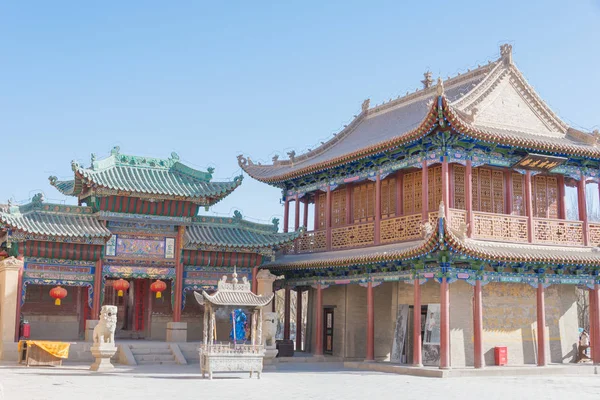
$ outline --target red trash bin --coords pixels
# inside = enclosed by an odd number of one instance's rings
[[[500,366],[506,365],[507,363],[507,347],[495,347],[494,349],[495,361],[495,365]]]

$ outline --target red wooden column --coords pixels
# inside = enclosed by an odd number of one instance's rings
[[[472,238],[472,234],[474,227],[474,220],[472,198],[472,163],[471,159],[466,161],[465,178],[465,205],[467,220],[467,236]]]
[[[512,170],[507,168],[504,173],[506,178],[504,179],[505,185],[505,194],[506,192],[505,201],[506,206],[505,209],[505,213],[509,215],[513,214],[513,195],[512,174]]]
[[[578,182],[578,198],[579,218],[583,223],[583,232],[584,246],[587,246],[589,241],[588,238],[588,219],[587,214],[586,191],[586,178],[582,173],[580,179]]]
[[[485,364],[483,354],[483,325],[482,314],[483,310],[482,299],[482,287],[481,280],[477,280],[474,289],[474,307],[473,318],[474,340],[474,368],[483,368]]]
[[[449,313],[449,288],[447,278],[443,276],[440,286],[440,369],[450,369],[450,344]]]
[[[299,287],[296,290],[297,295],[296,308],[296,351],[302,351],[302,345],[303,341],[302,334],[303,319],[302,308],[303,305],[302,300],[302,291]]]
[[[327,250],[331,250],[332,233],[331,230],[332,199],[332,195],[330,186],[328,186],[327,189],[326,201],[325,214],[326,240],[326,246]]]
[[[413,366],[418,367],[422,367],[422,348],[421,341],[422,343],[421,330],[421,293],[420,282],[418,278],[415,278],[413,286],[414,291],[413,312]]]
[[[94,285],[93,306],[90,319],[95,320],[99,319],[101,304],[100,305],[102,290],[102,259],[98,259],[95,264]]]
[[[557,179],[558,191],[558,205],[559,219],[566,219],[566,206],[565,189],[565,185],[564,176],[562,175],[558,175]],[[600,189],[600,184],[599,187]]]
[[[588,331],[590,343],[590,350],[591,358],[594,359],[595,343],[595,335],[594,328],[596,324],[594,320],[595,316],[594,308],[595,306],[594,302],[593,289],[588,289],[588,296],[589,301],[588,308],[589,306],[588,319]],[[586,328],[584,325],[584,329]]]
[[[284,340],[290,340],[290,328],[291,306],[291,288],[286,286],[284,290],[285,290],[284,295]]]
[[[545,329],[545,300],[543,283],[539,282],[537,289],[537,339],[538,355],[537,366],[546,366],[546,357],[545,352],[547,339]]]
[[[252,268],[252,286],[251,286],[253,294],[257,294],[257,288],[258,284],[257,282],[258,266],[257,268],[256,266]]]
[[[377,173],[375,185],[376,185],[375,190],[375,209],[374,232],[374,244],[377,245],[380,243],[380,233],[381,211],[381,174]]]
[[[452,218],[449,214],[450,200],[450,181],[448,157],[443,155],[442,166],[442,200],[444,204],[444,210],[446,218]]]
[[[427,162],[425,159],[422,163],[422,220],[424,223],[429,221],[428,212],[428,169]]]
[[[321,284],[318,284],[316,290],[315,312],[316,324],[316,330],[315,328],[316,336],[316,347],[314,351],[314,355],[323,355],[323,319],[322,296],[322,291]]]
[[[599,285],[595,283],[594,289],[590,290],[590,306],[591,306],[593,302],[593,307],[590,307],[590,326],[590,330],[593,335],[591,353],[594,364],[600,364],[600,296],[600,292]]]
[[[303,227],[307,230],[308,225],[308,221],[309,203],[309,199],[307,194],[305,197],[305,198],[303,214]]]
[[[284,204],[284,213],[283,230],[284,232],[288,232],[289,230],[289,200],[287,196],[286,197]]]
[[[295,207],[294,226],[294,230],[296,231],[299,229],[300,225],[300,205],[299,196],[300,195],[296,194],[295,199]]]
[[[319,193],[315,191],[314,200],[314,226],[313,230],[315,231],[319,230]]]
[[[369,281],[367,287],[367,340],[366,361],[374,361],[374,305],[373,290],[373,286],[371,281]]]
[[[176,275],[175,278],[175,288],[174,293],[175,297],[173,315],[173,322],[181,322],[182,303],[183,289],[184,269],[182,257],[182,253],[184,240],[185,226],[179,226],[175,245],[176,249],[175,258],[176,263],[175,270]]]
[[[533,242],[533,214],[532,191],[532,182],[531,171],[526,171],[525,178],[525,198],[526,212],[528,219],[528,225],[527,229],[528,235],[528,241],[529,243]]]

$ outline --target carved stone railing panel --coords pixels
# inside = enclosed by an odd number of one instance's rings
[[[382,220],[380,224],[380,243],[386,243],[397,242],[417,239],[421,238],[422,213]]]
[[[524,217],[501,214],[497,214],[481,212],[473,212],[474,225],[472,232],[474,238],[485,239],[489,239],[501,241],[520,242],[528,242],[527,224],[528,218]]]
[[[600,223],[590,223],[591,224],[588,224],[589,246],[600,246]]]
[[[367,224],[353,225],[332,229],[332,234],[331,245],[332,249],[337,249],[370,245],[374,245],[374,223],[365,223]]]
[[[307,232],[301,237],[297,239],[296,244],[296,249],[298,253],[308,253],[322,251],[326,250],[326,230],[320,230],[318,231],[311,231]]]
[[[455,209],[449,209],[450,213],[450,227],[455,230],[459,230],[461,224],[466,223],[467,218],[467,214],[465,210]]]
[[[533,218],[533,239],[535,243],[570,245],[576,245],[581,246],[584,244],[583,237],[583,222],[579,221],[570,221],[553,219]]]

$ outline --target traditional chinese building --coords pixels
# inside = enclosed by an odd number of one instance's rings
[[[286,300],[291,290],[309,290],[310,306],[306,345],[315,355],[329,354],[349,360],[388,360],[412,365],[471,366],[494,365],[494,347],[507,347],[509,364],[561,363],[575,361],[578,336],[576,293],[578,286],[590,292],[592,344],[600,343],[599,307],[600,225],[597,208],[600,155],[598,132],[583,132],[566,124],[542,101],[513,62],[511,45],[502,45],[498,60],[435,84],[430,73],[426,73],[421,90],[373,107],[367,99],[353,121],[328,141],[304,154],[288,153],[289,159],[274,158],[271,166],[252,162],[249,157],[238,156],[239,164],[252,178],[282,189],[284,204],[284,233],[290,230],[290,207],[294,210],[293,228],[308,227],[308,215],[314,211],[313,227],[264,268],[285,276]],[[290,337],[289,305],[284,328],[286,338]],[[600,345],[593,347],[594,360],[600,363]]]
[[[239,276],[255,284],[256,270],[263,261],[272,257],[276,249],[296,238],[299,233],[278,233],[278,222],[275,218],[272,225],[257,224],[244,219],[237,210],[232,217],[198,216],[199,208],[209,208],[240,186],[243,177],[239,176],[232,181],[216,182],[212,180],[213,168],[205,172],[195,170],[183,164],[174,152],[168,160],[124,155],[116,147],[106,159],[98,160],[92,155],[91,165],[87,168],[72,162],[73,179],[62,181],[50,176],[50,184],[64,194],[78,198],[78,206],[45,203],[40,193],[28,204],[20,206],[9,204],[0,208],[0,256],[14,256],[0,262],[0,296],[2,300],[2,340],[5,351],[19,336],[19,318],[27,320],[31,327],[31,338],[44,339],[75,340],[85,337],[86,320],[96,320],[102,303],[118,305],[118,338],[166,339],[174,341],[201,340],[201,310],[192,295],[192,290],[215,289],[222,276],[231,273],[236,265]],[[58,285],[67,291],[58,308],[50,295],[50,290]],[[221,337],[227,337],[228,324],[224,324]]]

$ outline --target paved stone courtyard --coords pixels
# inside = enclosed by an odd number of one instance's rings
[[[483,399],[487,400],[502,399],[598,399],[600,391],[600,375],[453,378],[444,379],[413,377],[401,375],[343,369],[340,364],[304,364],[282,365],[277,372],[264,372],[261,380],[249,379],[246,374],[216,374],[214,381],[202,380],[199,375],[197,366],[158,366],[118,367],[115,373],[100,375],[93,375],[87,371],[85,365],[66,365],[61,368],[22,367],[4,363],[0,367],[1,398],[25,400],[34,399],[145,399],[173,398],[178,400],[206,398],[241,399],[247,400],[256,399],[382,399]]]

